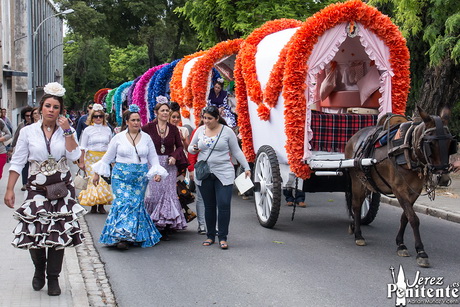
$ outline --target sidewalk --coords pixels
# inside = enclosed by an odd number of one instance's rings
[[[436,189],[435,199],[432,201],[426,196],[420,196],[414,205],[414,210],[419,213],[441,218],[453,222],[460,223],[460,173],[451,173],[450,175],[452,182],[450,186],[446,188],[440,187]],[[381,203],[385,203],[399,207],[399,203],[396,199],[387,197],[382,195]]]
[[[59,280],[62,292],[61,296],[47,296],[47,285],[40,291],[34,291],[31,284],[34,271],[34,267],[28,251],[15,248],[10,244],[13,238],[12,232],[17,223],[13,216],[13,209],[8,208],[3,201],[7,183],[9,164],[5,164],[3,176],[0,180],[0,245],[2,252],[0,256],[0,283],[2,286],[0,292],[0,306],[55,306],[57,307],[90,306],[89,304],[84,281],[81,274],[77,254],[75,248],[66,248],[63,267]],[[21,186],[21,177],[15,187],[16,202],[14,207],[18,208],[23,198],[24,192],[20,190]]]
[[[28,251],[15,248],[10,244],[13,238],[12,232],[17,223],[13,216],[13,210],[4,205],[3,199],[7,184],[9,164],[6,163],[0,183],[0,248],[3,252],[0,256],[0,285],[0,306],[16,307],[21,306],[79,307],[92,306],[116,306],[115,298],[113,294],[102,263],[93,244],[93,240],[84,219],[80,220],[80,225],[86,238],[83,244],[75,248],[65,248],[63,267],[59,280],[62,292],[61,296],[48,296],[46,284],[41,291],[34,291],[31,284],[34,271],[34,267]],[[16,201],[14,208],[18,208],[24,197],[24,192],[21,191],[21,177],[15,187]],[[76,174],[76,166],[72,165],[71,170],[72,174]]]

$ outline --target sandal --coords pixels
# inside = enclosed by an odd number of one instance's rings
[[[204,246],[209,246],[213,244],[214,244],[214,240],[208,239],[206,240],[201,244]]]
[[[219,244],[220,244],[220,248],[226,250],[224,249],[228,249],[228,245],[227,241],[220,241]]]

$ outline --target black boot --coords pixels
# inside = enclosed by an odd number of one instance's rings
[[[49,248],[48,251],[47,268],[48,290],[48,295],[53,296],[57,296],[61,294],[61,290],[59,285],[58,278],[62,268],[63,259],[64,253],[64,249],[57,250],[54,248]]]
[[[41,290],[44,287],[45,283],[46,258],[46,251],[43,247],[43,249],[29,249],[30,254],[35,267],[35,271],[34,276],[32,281],[32,285],[34,290],[37,291]]]

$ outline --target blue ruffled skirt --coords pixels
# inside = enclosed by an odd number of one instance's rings
[[[153,223],[144,206],[144,196],[148,180],[146,176],[148,169],[148,164],[134,164],[116,163],[112,172],[112,188],[115,198],[105,223],[99,242],[108,245],[115,245],[119,242],[124,241],[130,242],[142,247],[150,247],[159,242],[161,235]]]

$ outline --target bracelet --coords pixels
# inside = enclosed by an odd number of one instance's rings
[[[73,131],[69,128],[70,129],[66,129],[62,130],[64,131],[63,135],[64,133],[64,136],[71,135],[75,132]]]

